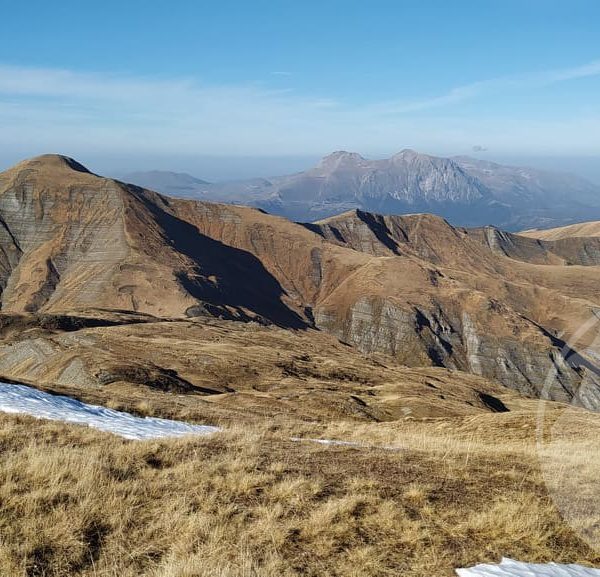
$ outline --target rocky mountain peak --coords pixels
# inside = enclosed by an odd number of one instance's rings
[[[324,169],[334,170],[341,167],[349,167],[360,166],[367,162],[366,159],[359,154],[354,152],[342,151],[336,151],[324,157],[319,164],[319,168]]]
[[[389,161],[392,165],[401,165],[413,167],[417,170],[421,167],[437,167],[444,170],[461,170],[460,166],[451,159],[442,157],[433,156],[410,149],[404,149],[390,158]]]
[[[412,149],[404,149],[392,156],[392,160],[410,160],[421,157],[426,157],[426,155],[420,153]]]

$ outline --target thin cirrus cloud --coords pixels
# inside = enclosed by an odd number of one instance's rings
[[[592,115],[585,118],[572,118],[562,111],[547,119],[504,118],[491,112],[486,117],[453,114],[457,108],[479,100],[489,103],[492,111],[500,92],[517,99],[519,92],[600,75],[600,61],[593,61],[576,67],[483,80],[452,88],[445,93],[413,101],[375,101],[361,105],[320,96],[307,98],[291,90],[270,89],[260,84],[222,86],[204,85],[192,78],[162,79],[87,73],[55,69],[0,66],[0,118],[3,128],[0,146],[26,146],[31,142],[57,150],[64,146],[114,150],[134,147],[155,152],[215,154],[306,154],[340,148],[385,151],[407,144],[433,150],[460,149],[482,140],[494,147],[528,146],[532,148],[553,145],[598,153],[590,128],[599,127],[600,119]]]
[[[402,114],[443,107],[464,102],[493,92],[512,91],[521,89],[542,88],[566,81],[600,76],[600,60],[575,67],[551,70],[538,73],[504,76],[475,82],[453,88],[441,95],[409,102],[389,102],[378,105],[381,110],[390,113]]]

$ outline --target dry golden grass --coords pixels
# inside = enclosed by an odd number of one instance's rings
[[[209,438],[190,438],[176,441],[130,442],[82,428],[20,417],[0,416],[0,575],[10,577],[148,577],[451,576],[455,567],[499,559],[503,554],[529,561],[600,562],[598,554],[562,519],[546,484],[535,441],[536,413],[510,414],[371,425],[339,424],[323,427],[293,424],[272,426],[244,425]],[[548,450],[569,468],[577,466],[577,455],[568,449],[577,433],[591,451],[592,440],[573,430],[552,440]],[[334,434],[365,443],[361,447],[329,446],[288,440],[292,436],[325,436]],[[596,432],[598,418],[576,411],[574,421]],[[549,411],[549,423],[556,423],[565,413]],[[381,444],[403,447],[395,451],[365,446]]]

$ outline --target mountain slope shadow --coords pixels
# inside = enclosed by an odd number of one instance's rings
[[[349,215],[348,221],[352,222],[351,214],[355,215],[358,220],[365,224],[372,233],[381,244],[386,247],[394,254],[399,255],[400,251],[391,231],[386,223],[383,215],[372,213],[368,213],[357,209],[349,213],[344,213],[339,217],[343,224],[343,216]],[[324,228],[328,229],[329,231],[337,241],[347,246],[351,246],[351,242],[344,235],[338,226],[336,226],[335,217],[333,220],[311,223],[299,223],[304,227],[326,239]],[[404,240],[408,240],[405,236]]]
[[[395,254],[400,254],[396,243],[393,239],[393,236],[382,215],[368,213],[357,209],[356,213],[358,218],[367,225],[379,241],[388,248]]]
[[[179,275],[179,279],[186,291],[195,298],[216,307],[233,307],[240,315],[236,318],[250,319],[242,309],[248,310],[273,323],[284,328],[305,329],[309,326],[301,317],[282,302],[282,297],[287,294],[276,278],[271,275],[258,258],[246,251],[225,244],[201,233],[195,226],[171,214],[149,199],[141,188],[129,186],[129,190],[150,212],[163,231],[165,236],[172,244],[173,249],[191,259],[197,265],[192,273],[183,271]],[[161,201],[168,205],[168,199],[159,196]]]

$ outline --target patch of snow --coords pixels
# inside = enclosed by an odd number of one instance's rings
[[[188,435],[206,435],[221,431],[219,427],[189,424],[189,423],[150,417],[137,417],[129,413],[114,410],[99,406],[87,404],[67,396],[52,395],[29,386],[0,383],[0,411],[6,413],[25,414],[38,418],[84,425],[132,440],[138,440],[173,437],[180,437]]]
[[[308,438],[304,438],[294,437],[290,439],[295,442],[310,442],[319,444],[345,446],[360,447],[364,446],[361,443],[346,441],[326,439]]]
[[[457,569],[456,572],[459,577],[600,577],[600,569],[594,569],[577,565],[561,565],[553,563],[543,564],[533,564],[523,563],[509,559],[504,558],[499,565],[487,564],[478,565],[472,568]]]
[[[329,439],[309,438],[292,437],[291,440],[295,442],[308,442],[326,445],[337,446],[343,446],[359,448],[377,449],[389,451],[401,451],[402,447],[373,445],[359,442],[346,441]]]

